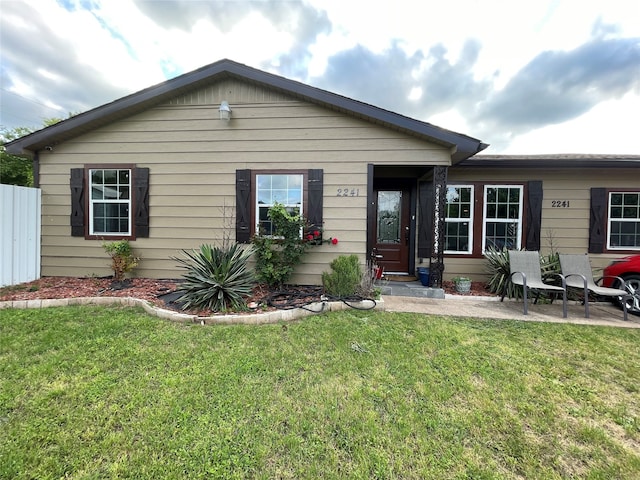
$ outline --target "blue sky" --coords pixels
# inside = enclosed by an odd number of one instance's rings
[[[436,1],[285,0],[221,1],[125,0],[0,0],[0,126],[41,126],[43,119],[87,110],[223,58],[227,58],[481,139],[492,146],[484,153],[640,153],[636,122],[640,108],[640,2],[625,0],[464,0]]]

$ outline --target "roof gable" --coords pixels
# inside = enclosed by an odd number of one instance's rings
[[[138,113],[217,80],[233,77],[242,79],[302,100],[388,127],[396,129],[451,149],[454,164],[469,157],[489,146],[474,138],[448,130],[343,96],[238,63],[230,60],[224,59],[103,105],[5,144],[9,153],[30,155],[43,148],[57,144],[107,124]]]

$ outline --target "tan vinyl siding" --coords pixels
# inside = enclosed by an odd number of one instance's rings
[[[489,168],[457,170],[454,168],[449,171],[448,183],[480,182],[484,183],[501,182],[525,183],[530,180],[543,180],[543,200],[541,234],[541,253],[548,254],[552,248],[563,253],[587,253],[589,236],[590,202],[590,189],[597,187],[631,189],[639,189],[637,169],[610,169],[605,172],[603,169],[581,169],[578,176],[574,169],[551,169],[543,171],[538,169],[516,169],[502,170]],[[445,280],[457,275],[469,275],[478,280],[485,278],[486,259],[445,257]],[[620,254],[589,254],[594,269],[601,269],[609,263],[611,259],[623,256]],[[552,201],[566,201],[570,202],[568,208],[552,208]]]
[[[235,240],[235,220],[231,218],[235,203],[235,173],[237,169],[299,169],[320,168],[324,169],[324,237],[338,237],[339,244],[315,247],[293,280],[300,283],[319,283],[321,274],[336,255],[356,253],[364,263],[366,255],[366,203],[367,165],[449,165],[450,152],[445,148],[397,131],[310,104],[242,82],[226,80],[200,91],[184,94],[169,102],[55,146],[53,152],[40,152],[40,176],[42,192],[42,275],[104,276],[110,274],[109,261],[99,241],[70,236],[70,169],[92,164],[132,164],[150,169],[150,238],[139,238],[131,244],[142,260],[134,275],[158,278],[176,278],[181,274],[171,256],[179,255],[181,249],[197,248],[201,243],[219,243],[226,234]],[[229,124],[218,119],[218,105],[222,99],[227,100],[233,111]],[[359,197],[337,198],[337,188],[358,188]]]

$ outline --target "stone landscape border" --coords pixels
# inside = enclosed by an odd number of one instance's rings
[[[130,297],[79,297],[75,298],[18,300],[0,302],[0,309],[32,309],[69,306],[76,305],[117,305],[143,308],[145,312],[160,318],[187,324],[215,325],[228,324],[248,324],[252,325],[271,324],[294,321],[309,316],[327,312],[344,310],[350,308],[365,310],[385,310],[385,305],[382,299],[376,300],[373,308],[370,300],[348,303],[323,301],[311,303],[302,308],[296,308],[263,312],[223,314],[208,316],[201,316],[173,311],[159,307],[146,300]]]

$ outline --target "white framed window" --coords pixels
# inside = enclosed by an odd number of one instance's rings
[[[89,235],[104,236],[128,236],[132,233],[131,207],[132,173],[130,168],[118,169],[92,169],[89,172]]]
[[[451,185],[447,187],[446,200],[445,239],[445,254],[473,254],[473,229],[474,207],[474,185]]]
[[[484,185],[484,194],[483,227],[482,250],[483,254],[490,247],[500,250],[504,248],[511,249],[519,249],[522,243],[523,185]]]
[[[619,250],[640,249],[640,192],[609,192],[607,240],[607,248],[611,250]]]
[[[263,235],[277,235],[271,222],[268,215],[269,210],[277,203],[284,205],[287,210],[292,214],[304,216],[303,207],[304,191],[303,187],[305,180],[303,174],[275,174],[256,174],[255,180],[256,188],[255,195],[256,203],[255,207],[256,231]]]

